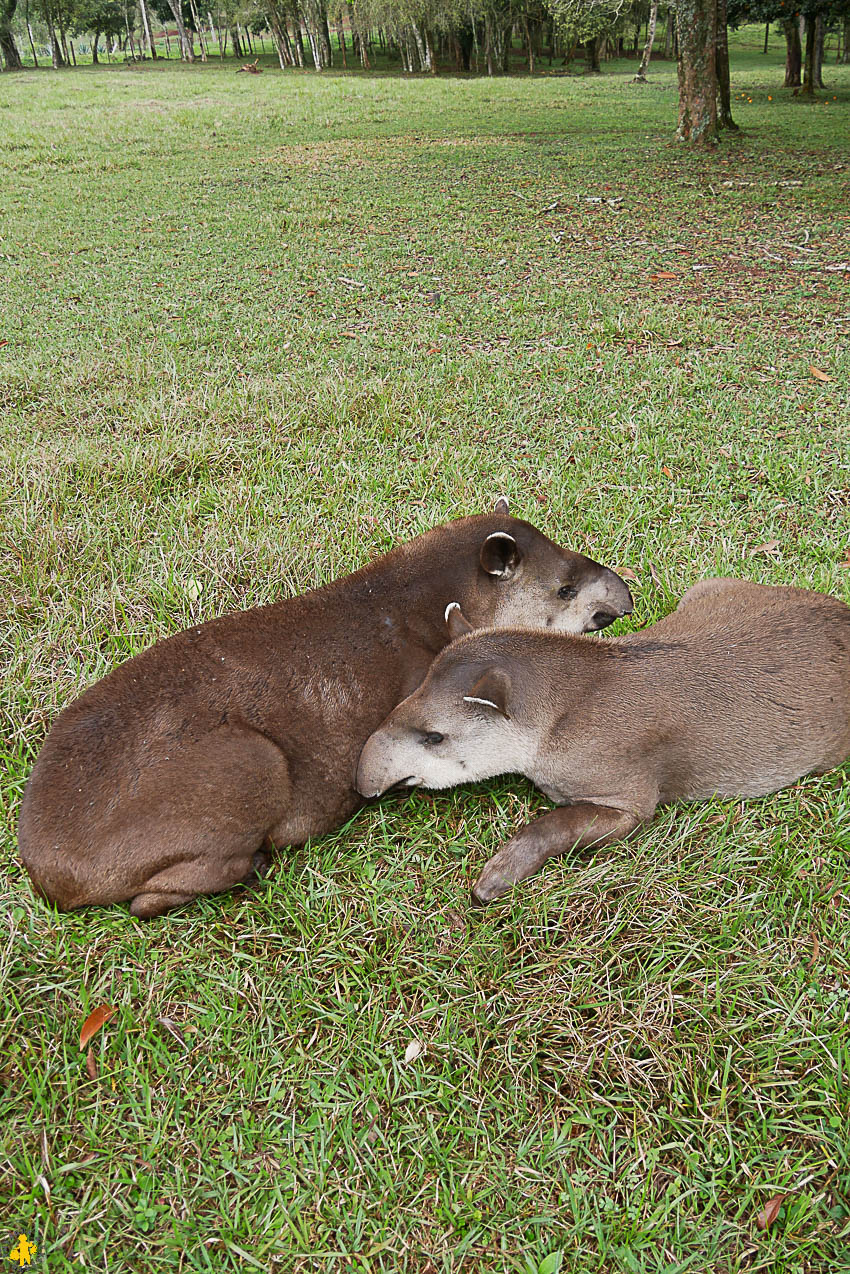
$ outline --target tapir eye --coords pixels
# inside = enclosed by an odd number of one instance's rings
[[[444,739],[444,735],[439,732],[434,731],[430,732],[423,732],[421,742],[422,740],[423,745],[430,746],[440,744]]]
[[[562,585],[558,591],[558,597],[563,600],[567,601],[572,600],[577,597],[578,591],[575,587],[568,585]]]

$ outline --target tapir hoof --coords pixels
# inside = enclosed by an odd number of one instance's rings
[[[496,870],[487,865],[483,870],[478,879],[472,887],[471,894],[473,906],[484,906],[504,895],[512,889],[512,882],[508,881]]]

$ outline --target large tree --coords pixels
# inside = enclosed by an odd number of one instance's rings
[[[15,12],[17,0],[0,0],[0,68],[10,71],[22,69],[22,63],[12,30],[12,22]]]
[[[718,123],[717,101],[718,91],[717,64],[717,0],[678,0],[677,9],[679,107],[677,138],[702,145],[716,141]]]

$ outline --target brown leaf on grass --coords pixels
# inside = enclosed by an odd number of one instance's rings
[[[348,330],[344,330],[340,332],[340,336],[347,339],[354,339],[357,337],[357,333],[354,331]]]
[[[780,1208],[785,1199],[786,1195],[776,1195],[770,1199],[763,1209],[758,1213],[755,1219],[757,1228],[763,1231],[767,1229],[777,1218]]]
[[[657,587],[662,587],[662,581],[652,562],[649,562],[649,568],[651,577]]]
[[[117,1010],[116,1006],[106,1004],[97,1007],[87,1017],[81,1029],[80,1040],[80,1049],[84,1048],[105,1023],[114,1015]]]
[[[619,568],[618,574],[625,579],[637,582],[639,579],[638,575],[628,567]]]
[[[777,538],[763,543],[749,550],[748,556],[752,557],[761,554],[771,554],[780,546],[780,542]]]
[[[818,961],[820,951],[820,946],[817,934],[813,933],[811,934],[812,944],[812,954],[807,966],[811,970]]]
[[[662,280],[676,280],[678,276],[674,273],[669,271],[659,271],[651,277],[651,278]]]
[[[817,367],[813,364],[809,364],[809,369],[810,375],[814,378],[822,382],[832,382],[832,377]]]
[[[0,339],[0,347],[2,347],[8,344],[9,340],[5,338],[4,339]]]
[[[86,1070],[90,1079],[95,1082],[98,1077],[98,1071],[92,1048],[90,1046],[87,1051],[86,1062]]]
[[[670,479],[672,480],[674,476],[672,472],[668,466],[664,465],[661,470],[662,473]]]
[[[845,555],[843,560],[839,562],[839,567],[843,569],[850,569],[850,546],[845,551]]]

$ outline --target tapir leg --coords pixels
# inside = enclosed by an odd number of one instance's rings
[[[126,759],[98,782],[90,781],[84,800],[65,812],[54,799],[50,808],[37,793],[26,818],[24,860],[38,892],[63,909],[131,900],[131,914],[150,918],[203,894],[224,891],[256,874],[270,829],[280,822],[292,795],[286,756],[274,742],[245,724],[226,724],[188,739],[159,745],[140,765]]]
[[[579,802],[550,811],[526,825],[502,847],[486,865],[472,888],[473,900],[480,904],[489,903],[509,891],[512,886],[536,872],[548,859],[595,845],[603,845],[626,836],[646,820],[633,813],[590,802]]]

